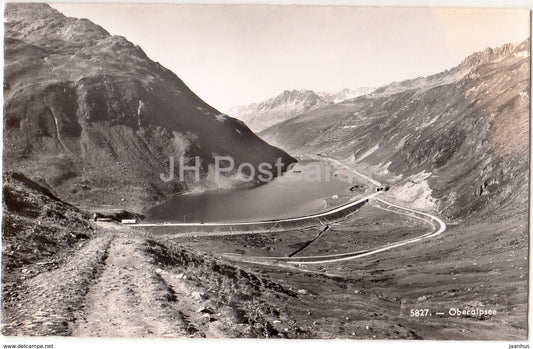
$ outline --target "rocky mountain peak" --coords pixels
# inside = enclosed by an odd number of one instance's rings
[[[49,52],[53,52],[59,48],[63,51],[75,52],[76,49],[93,45],[99,41],[111,36],[105,29],[85,19],[79,19],[66,17],[58,11],[48,5],[43,3],[32,4],[20,4],[8,3],[5,9],[5,23],[6,37],[22,40],[31,41],[34,45],[38,45]]]
[[[460,64],[458,68],[462,70],[471,68],[480,64],[499,59],[507,55],[518,47],[520,45],[517,43],[507,43],[499,47],[494,48],[488,47],[481,51],[472,54],[464,59]]]
[[[325,104],[328,102],[316,94],[311,90],[286,90],[281,94],[260,104],[263,110],[268,109],[272,109],[279,106],[289,103],[293,104],[302,103],[304,104],[304,108],[313,106],[317,103],[321,103]]]

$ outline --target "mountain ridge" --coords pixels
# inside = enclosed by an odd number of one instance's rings
[[[356,97],[360,95],[372,92],[375,88],[367,87],[362,87],[354,90],[346,88],[336,93],[331,93],[320,91],[316,92],[312,90],[302,89],[286,90],[280,94],[264,101],[233,107],[228,110],[228,114],[242,120],[256,132],[259,132],[278,123],[289,119],[304,113],[321,107],[330,104],[342,102],[343,100]]]
[[[469,56],[458,66],[437,74],[390,84],[378,88],[373,93],[311,111],[262,131],[260,135],[268,141],[296,154],[319,154],[335,158],[392,186],[389,195],[403,203],[416,208],[436,212],[452,220],[491,215],[526,214],[523,207],[527,207],[529,106],[529,60],[530,40],[521,43],[504,45],[498,48],[484,50]]]
[[[362,95],[384,95],[397,93],[418,87],[423,82],[428,89],[432,86],[444,83],[444,79],[451,81],[462,78],[467,71],[475,66],[496,60],[516,49],[521,43],[507,43],[499,47],[494,48],[488,47],[481,51],[475,52],[465,58],[456,66],[438,73],[422,77],[418,77],[397,82],[397,81],[385,84],[377,88],[369,87],[362,87],[352,90],[346,88],[336,93],[318,92],[310,90],[286,90],[278,96],[259,102],[229,108],[228,113],[244,121],[257,132],[261,132],[268,128],[297,116],[326,105],[347,102]],[[301,97],[307,94],[316,99],[320,99],[322,103],[313,103],[308,99]],[[299,99],[303,105],[299,106],[290,105],[295,99]]]
[[[464,77],[473,67],[499,59],[499,58],[524,45],[524,41],[520,43],[507,43],[495,48],[488,47],[483,50],[475,52],[467,56],[457,65],[444,71],[426,76],[422,76],[397,82],[393,82],[384,85],[376,89],[372,94],[380,95],[397,93],[411,89],[423,87],[430,88],[436,85],[456,81]],[[422,82],[426,82],[425,86],[417,86]]]

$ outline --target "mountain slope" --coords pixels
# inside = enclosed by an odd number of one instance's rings
[[[322,154],[337,158],[347,164],[354,164],[357,169],[392,185],[391,194],[414,207],[436,211],[451,219],[457,219],[479,213],[483,217],[527,213],[528,173],[529,87],[529,40],[521,43],[483,51],[468,57],[457,67],[435,75],[387,85],[377,89],[371,94],[311,111],[261,132],[266,140],[295,153],[308,154]]]
[[[277,305],[298,301],[297,294],[288,287],[260,274],[245,270],[216,258],[182,247],[179,243],[145,238],[142,231],[106,222],[91,223],[89,215],[58,199],[48,190],[19,173],[10,172],[3,174],[2,268],[2,295],[0,332],[6,336],[30,336],[181,337],[265,337],[305,338],[310,335],[296,326],[287,326],[291,330],[282,332],[276,330],[281,319],[287,319],[287,314]]]
[[[68,18],[45,4],[7,4],[5,15],[4,163],[7,169],[19,171],[54,189],[59,196],[69,201],[93,204],[122,204],[132,207],[141,207],[170,196],[180,191],[211,188],[218,185],[207,177],[215,155],[232,156],[236,164],[248,162],[256,166],[262,162],[274,163],[280,157],[286,165],[294,160],[284,152],[267,144],[256,136],[241,122],[222,114],[198,98],[175,74],[148,58],[142,50],[122,37],[109,35],[104,29],[85,19]],[[165,184],[160,178],[160,173],[168,174],[170,156],[176,157],[176,179],[179,175],[177,158],[184,155],[192,166],[196,155],[201,159],[201,183],[194,183],[192,170],[185,182],[172,181]]]
[[[56,198],[51,192],[19,173],[3,173],[3,202],[2,241],[3,247],[2,251],[3,281],[8,282],[16,277],[21,268],[29,265],[56,254],[58,250],[71,248],[93,235],[93,228],[89,222],[89,215],[80,211],[76,208]]]
[[[255,132],[259,132],[278,123],[282,122],[309,111],[320,108],[329,104],[336,103],[365,94],[372,92],[375,88],[364,87],[355,90],[345,89],[337,93],[317,92],[310,90],[287,90],[275,97],[259,103],[254,103],[247,105],[233,107],[227,112],[231,115],[243,121]]]

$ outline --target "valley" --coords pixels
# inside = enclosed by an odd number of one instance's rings
[[[450,225],[442,227],[419,215],[382,202],[378,191],[369,202],[346,216],[299,228],[263,231],[205,234],[190,226],[184,229],[195,233],[173,232],[174,226],[165,227],[162,233],[111,223],[96,223],[92,239],[81,245],[80,252],[64,259],[53,256],[55,268],[42,270],[42,261],[26,269],[30,278],[19,286],[6,287],[7,294],[16,294],[14,300],[21,308],[6,308],[11,316],[4,319],[3,333],[20,334],[34,333],[72,335],[172,337],[176,336],[318,338],[411,338],[442,339],[495,338],[519,339],[523,336],[526,288],[520,280],[527,276],[527,258],[519,259],[526,233],[502,234],[501,226],[511,226],[513,219],[496,224]],[[248,291],[238,300],[239,293],[230,282],[213,294],[206,287],[215,280],[219,284],[231,268],[237,268],[238,275],[257,275],[256,296],[246,302]],[[63,310],[44,307],[38,318],[24,314],[38,296],[40,304],[64,303],[56,297],[77,287],[81,287],[80,299]],[[69,289],[33,293],[24,291],[27,282],[38,282],[35,278],[69,278],[69,273],[76,273],[72,283],[57,282]],[[499,315],[486,318],[452,318],[447,312],[453,307],[496,309]],[[259,319],[252,321],[246,306],[256,307],[273,291],[266,304],[272,313],[261,311]],[[79,260],[78,255],[94,258],[90,274],[79,274],[87,266],[71,266]],[[408,315],[412,308],[430,309],[432,318],[413,318]],[[492,243],[482,246],[475,235],[479,228],[490,235]],[[290,295],[280,297],[279,287]],[[497,270],[513,270],[503,276]],[[513,242],[509,240],[513,235],[522,237]],[[47,322],[52,313],[57,321]],[[269,291],[271,283],[279,286]],[[487,270],[488,265],[499,266]]]

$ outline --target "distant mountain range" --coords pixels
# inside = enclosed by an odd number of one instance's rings
[[[355,89],[346,88],[336,93],[320,92],[309,90],[287,90],[275,97],[261,102],[232,107],[226,112],[230,115],[243,121],[255,132],[259,132],[275,125],[310,111],[332,104],[340,103],[360,96],[373,93],[379,95],[393,94],[416,88],[428,87],[444,83],[448,79],[454,79],[468,69],[506,54],[514,48],[511,43],[498,48],[489,48],[473,54],[468,57],[458,66],[435,75],[391,83],[378,88],[370,87],[362,87]]]
[[[246,105],[233,107],[228,110],[228,114],[243,121],[255,132],[259,132],[280,122],[282,122],[306,112],[322,107],[326,105],[336,103],[365,94],[373,92],[374,88],[368,87],[363,87],[354,90],[348,89],[344,89],[336,93],[318,92],[310,90],[299,90],[285,91],[279,95],[262,102]]]
[[[263,162],[273,163],[280,157],[286,165],[295,160],[284,152],[267,144],[250,131],[244,123],[221,113],[197,97],[174,73],[148,58],[142,49],[120,36],[112,36],[101,27],[85,19],[68,18],[46,4],[20,4],[9,3],[5,10],[4,154],[4,171],[17,171],[53,190],[60,197],[74,203],[123,205],[142,207],[187,190],[202,190],[219,186],[208,176],[215,155],[232,156],[236,165],[246,162],[256,165]],[[201,183],[196,183],[189,177],[183,182],[164,183],[159,176],[169,170],[169,156],[183,156],[192,161],[196,155],[201,159]]]
[[[295,154],[312,154],[333,157],[391,186],[390,194],[414,207],[437,212],[451,219],[458,219],[470,216],[527,215],[529,162],[530,44],[529,39],[519,44],[509,44],[472,54],[456,67],[434,75],[389,84],[378,88],[374,92],[334,104],[326,104],[275,125],[259,133],[267,141]]]

